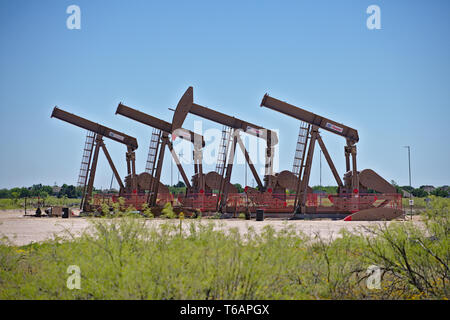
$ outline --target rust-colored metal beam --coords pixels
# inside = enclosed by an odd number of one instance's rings
[[[154,190],[155,196],[153,195],[149,198],[150,204],[153,205],[156,203],[156,194],[158,189],[159,181],[165,150],[165,146],[167,145],[176,164],[179,171],[180,172],[187,187],[190,188],[191,186],[183,168],[180,163],[178,158],[173,150],[173,145],[168,136],[170,133],[172,137],[179,137],[185,140],[191,141],[194,145],[194,166],[197,174],[200,169],[200,188],[204,189],[201,164],[197,164],[199,158],[201,159],[202,147],[206,145],[203,136],[183,128],[179,128],[172,130],[172,125],[170,123],[140,111],[119,103],[116,113],[157,129],[159,129],[162,133],[161,139],[162,143],[159,148],[159,157],[156,167],[156,171],[151,190]]]
[[[357,153],[356,146],[352,146],[351,148],[352,164],[352,189],[354,190],[358,190],[359,188],[359,177],[357,169],[357,164],[356,157]]]
[[[162,131],[192,142],[193,144],[196,139],[202,142],[203,147],[205,143],[202,135],[197,134],[189,130],[182,128],[177,128],[177,130],[172,130],[172,125],[170,123],[133,108],[127,106],[121,103],[120,102],[117,108],[116,113],[134,120]]]
[[[342,180],[341,180],[337,171],[332,160],[324,143],[319,133],[317,136],[317,140],[321,149],[330,168],[337,183],[339,187],[342,187],[343,185]]]
[[[239,135],[237,135],[237,141],[241,150],[243,153],[245,157],[247,163],[252,173],[252,174],[256,181],[260,190],[264,189],[263,188],[263,185],[252,162],[248,153]]]
[[[313,113],[305,110],[269,96],[268,94],[265,94],[260,105],[292,117],[299,120],[304,121],[308,123],[328,131],[344,137],[353,144],[357,143],[359,140],[359,138],[357,130]]]
[[[132,189],[135,193],[137,190],[137,183],[136,174],[135,163],[135,159],[136,159],[134,151],[130,148],[132,147],[128,147],[127,158],[128,156],[131,162],[131,181]]]
[[[191,185],[188,178],[181,165],[181,163],[173,147],[173,145],[171,141],[170,140],[167,144],[170,152],[171,152],[173,159],[174,159],[178,169],[181,174],[183,180],[187,188],[190,189],[191,187]]]
[[[118,131],[99,124],[65,111],[56,107],[53,110],[51,117],[54,117],[77,126],[93,132],[118,142],[126,145],[134,151],[138,148],[138,144],[136,138],[130,136]]]
[[[109,153],[104,143],[101,143],[101,146],[107,160],[109,164],[120,187],[119,193],[122,193],[124,189],[124,186],[122,181],[115,166]]]
[[[194,103],[193,100],[193,88],[189,87],[185,92],[177,105],[172,122],[172,129],[176,129],[182,126],[187,115],[189,113],[199,116],[206,119],[232,128],[236,130],[241,130],[248,134],[261,138],[266,140],[266,160],[265,171],[266,175],[272,175],[273,167],[273,148],[278,142],[278,138],[276,132],[267,129],[249,122],[245,121]]]
[[[236,129],[240,129],[249,134],[266,139],[269,134],[273,145],[278,144],[278,138],[276,133],[263,127],[254,124],[228,115],[211,109],[197,104],[193,102],[193,88],[189,87],[183,95],[178,104],[173,117],[172,125],[172,129],[176,129],[181,127],[188,113],[190,113],[220,124]]]

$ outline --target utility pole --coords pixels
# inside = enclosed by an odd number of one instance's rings
[[[111,192],[112,187],[113,183],[114,173],[112,173],[112,178],[111,179],[109,191]]]
[[[322,191],[322,159],[321,161],[322,157],[322,150],[318,150],[320,151],[320,158],[319,156],[320,162],[320,187]]]
[[[247,185],[247,166],[248,165],[244,164],[245,168],[245,180],[244,187],[248,186]]]
[[[179,160],[181,164],[181,159],[183,156],[183,152],[181,149],[180,152],[178,154]],[[180,173],[178,170],[178,178],[177,185],[180,180]]]
[[[409,179],[410,193],[410,198],[409,202],[410,208],[410,213],[411,219],[412,221],[412,210],[413,206],[412,191],[411,174],[410,154],[410,146],[403,146],[408,149],[408,156],[409,174]]]

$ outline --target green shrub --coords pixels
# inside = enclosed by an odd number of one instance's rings
[[[141,211],[142,215],[147,218],[154,218],[154,216],[152,212],[147,203],[144,203],[142,206]]]
[[[165,222],[127,217],[107,219],[91,219],[92,227],[77,238],[69,233],[50,241],[18,247],[3,239],[0,245],[0,299],[417,299],[448,299],[449,226],[448,203],[433,201],[433,206],[423,226],[417,227],[409,221],[381,225],[368,229],[369,235],[344,232],[336,240],[326,240],[316,236],[308,237],[288,225],[277,231],[268,224],[259,234],[251,227],[243,234],[237,228],[225,230],[217,221],[182,220]],[[369,290],[366,285],[367,268],[371,265],[378,265],[382,271],[381,289]],[[78,265],[81,271],[81,290],[69,290],[66,286],[69,265]],[[166,215],[173,211],[170,204],[165,207]]]
[[[173,210],[172,206],[170,202],[167,202],[164,206],[164,207],[161,212],[162,212],[161,218],[173,219],[176,218],[176,214]]]

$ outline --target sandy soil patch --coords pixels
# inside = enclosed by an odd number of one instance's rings
[[[79,235],[91,226],[89,221],[98,218],[71,218],[67,219],[42,217],[40,218],[23,216],[23,210],[0,210],[0,236],[6,236],[15,245],[24,245],[34,242],[39,242],[53,238],[55,234],[60,236],[65,234],[65,230],[69,230],[73,235]],[[263,221],[231,219],[223,219],[219,220],[203,219],[201,223],[207,223],[212,220],[219,226],[226,228],[237,228],[243,235],[250,226],[254,228],[256,232],[261,232],[265,225],[270,225],[276,230],[280,230],[289,226],[308,235],[320,235],[320,237],[327,239],[333,239],[339,236],[339,232],[344,229],[350,232],[356,232],[362,229],[363,226],[368,226],[393,222],[374,222],[318,220],[296,220],[266,219]],[[169,221],[160,219],[148,220],[147,224],[159,224]],[[414,223],[421,223],[415,216]],[[185,225],[190,222],[187,218]]]

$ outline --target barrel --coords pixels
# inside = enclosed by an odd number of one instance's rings
[[[69,208],[65,207],[63,208],[62,209],[62,218],[69,218]]]
[[[257,209],[256,212],[256,221],[263,221],[264,219],[264,210],[262,209]]]

